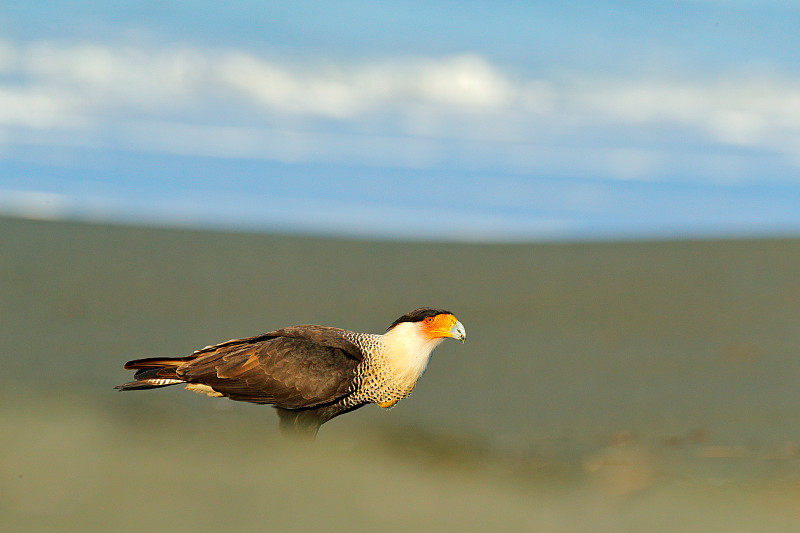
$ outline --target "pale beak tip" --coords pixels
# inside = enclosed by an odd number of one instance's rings
[[[464,326],[460,322],[456,322],[451,331],[452,337],[464,343],[466,339],[466,332]]]

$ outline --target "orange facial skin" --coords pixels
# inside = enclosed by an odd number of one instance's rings
[[[422,323],[423,330],[428,337],[432,339],[437,338],[451,338],[455,337],[453,330],[454,327],[458,321],[454,315],[450,314],[440,314],[435,316],[425,318]]]

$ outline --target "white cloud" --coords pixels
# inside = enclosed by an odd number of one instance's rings
[[[510,82],[479,56],[465,55],[436,60],[426,59],[347,66],[325,64],[314,68],[282,65],[264,60],[243,52],[237,52],[218,57],[211,75],[222,88],[237,90],[267,110],[285,113],[294,113],[346,119],[365,114],[412,104],[470,109],[491,109],[506,105],[513,91]]]
[[[24,45],[0,42],[0,127],[6,130],[5,142],[45,143],[62,137],[65,143],[98,143],[98,137],[117,147],[233,157],[267,157],[291,160],[340,158],[354,162],[428,165],[453,157],[466,161],[486,161],[523,171],[586,172],[593,168],[623,179],[652,177],[664,172],[676,144],[684,146],[683,156],[691,143],[723,147],[743,147],[777,153],[791,166],[800,162],[800,79],[770,75],[739,75],[720,73],[701,79],[604,78],[584,73],[527,79],[501,69],[474,53],[438,58],[394,58],[366,63],[287,63],[258,56],[243,50],[223,51],[180,46],[158,49],[97,43],[38,42]]]
[[[74,112],[75,102],[70,94],[65,94],[56,87],[48,86],[43,86],[27,88],[5,88],[0,86],[0,125],[11,126],[20,126],[35,129],[51,129],[61,127],[69,127],[81,122],[83,117]]]
[[[482,58],[474,55],[466,55],[440,61],[427,61],[419,65],[415,65],[409,78],[409,85],[415,95],[425,102],[435,104],[482,108],[496,108],[508,105],[515,89],[509,81]]]

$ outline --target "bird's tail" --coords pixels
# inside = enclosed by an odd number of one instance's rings
[[[149,358],[130,361],[125,364],[123,368],[137,370],[133,381],[116,386],[115,388],[122,391],[133,390],[140,390],[163,387],[186,382],[177,375],[176,369],[193,357],[185,357],[183,358]]]

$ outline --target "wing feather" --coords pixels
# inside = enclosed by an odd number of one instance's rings
[[[255,337],[234,340],[199,350],[193,354],[194,358],[177,368],[178,377],[192,383],[203,384],[232,399],[257,403],[268,403],[287,409],[311,408],[336,401],[349,393],[355,376],[355,369],[364,356],[359,349],[344,337],[345,330],[320,326],[294,326]]]

